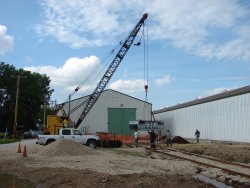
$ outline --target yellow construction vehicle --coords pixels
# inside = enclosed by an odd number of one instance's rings
[[[45,134],[47,134],[58,135],[59,133],[59,129],[62,128],[73,128],[75,124],[74,123],[70,121],[68,116],[49,115],[47,117],[47,124],[45,130]]]

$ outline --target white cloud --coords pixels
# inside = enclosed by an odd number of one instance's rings
[[[205,58],[226,59],[237,59],[246,61],[250,59],[248,56],[250,49],[249,42],[244,43],[245,40],[249,41],[250,39],[249,35],[242,35],[239,31],[239,26],[249,25],[246,20],[248,19],[249,11],[241,6],[235,1],[229,1],[225,0],[217,1],[202,1],[190,0],[188,1],[182,1],[182,3],[175,6],[176,2],[172,1],[166,1],[166,3],[161,3],[159,7],[157,4],[153,10],[153,14],[155,22],[154,27],[150,31],[153,36],[157,39],[161,37],[171,41],[174,46],[178,48],[182,48],[194,54]],[[223,40],[219,39],[223,38]]]
[[[237,88],[233,87],[229,88],[225,87],[221,87],[219,88],[215,88],[211,90],[206,91],[202,96],[196,97],[199,99],[205,97],[206,97],[217,94],[221,93],[235,89]]]
[[[134,93],[144,91],[144,81],[143,79],[131,80],[120,80],[122,79],[118,80],[114,82],[109,85],[109,88],[115,90],[125,93],[134,94]]]
[[[7,27],[5,26],[0,24],[0,54],[3,54],[8,51],[13,47],[14,42],[14,38],[11,36],[6,34],[7,32]]]
[[[116,11],[126,7],[119,7],[120,2],[117,3],[112,1],[102,1],[98,2],[98,7],[96,1],[87,1],[75,0],[77,1],[66,0],[60,1],[62,2],[45,0],[41,4],[44,10],[44,22],[36,26],[36,31],[40,34],[44,34],[50,35],[58,39],[58,41],[64,43],[68,43],[73,48],[79,48],[85,46],[98,46],[110,43],[111,41],[113,42],[114,37],[124,32],[124,28],[129,27],[131,23],[126,20],[127,18],[124,13],[123,18]],[[129,3],[122,3],[127,4],[127,8]],[[119,25],[122,23],[124,25]]]
[[[89,56],[91,57],[86,57],[82,59],[76,57],[70,58],[66,61],[64,65],[61,67],[50,66],[24,67],[25,70],[28,70],[33,72],[37,72],[41,74],[45,74],[50,77],[51,81],[51,87],[55,87],[59,90],[55,90],[56,93],[59,94],[65,93],[69,94],[73,92],[76,88],[82,81],[87,80],[82,86],[80,90],[79,89],[79,93],[83,93],[88,91],[91,88],[93,88],[93,82],[95,82],[95,77],[97,77],[98,70],[102,69],[101,68],[99,59],[95,56]]]
[[[217,50],[215,51],[215,55],[218,59],[222,59],[226,57],[229,59],[232,58],[237,59],[241,59],[245,61],[249,61],[250,59],[250,39],[249,35],[250,31],[250,26],[246,26],[238,29],[237,34],[238,35],[237,38],[233,39],[234,40],[229,41],[223,45],[219,46]]]
[[[113,0],[102,0],[97,3],[96,1],[66,0],[56,1],[58,0],[43,0],[42,6],[44,11],[44,21],[36,27],[38,33],[53,36],[60,42],[69,44],[72,48],[77,48],[89,46],[99,46],[112,43],[122,36],[124,36],[137,22],[144,12],[149,13],[149,34],[151,40],[168,40],[177,48],[182,48],[193,54],[206,58],[225,59],[237,59],[245,61],[249,61],[250,41],[249,28],[250,26],[248,21],[249,11],[246,7],[240,5],[239,1],[231,0],[225,0],[213,1],[207,0],[201,1],[195,0],[183,1],[179,2],[172,0],[139,1],[133,0],[130,1],[124,0],[117,1]],[[223,41],[219,40],[223,36]]]
[[[57,99],[61,102],[65,102],[67,99],[69,94],[72,94],[79,85],[81,89],[74,95],[74,99],[75,98],[81,97],[92,92],[96,87],[104,72],[104,70],[100,63],[99,59],[95,56],[86,57],[81,59],[76,57],[70,58],[65,62],[63,66],[59,67],[43,65],[37,66],[24,67],[24,69],[33,72],[37,72],[41,74],[46,74],[51,80],[51,87],[55,89],[53,96],[57,96]],[[129,94],[133,94],[137,92],[144,91],[144,79],[138,79],[136,80],[118,80],[110,84],[108,88],[112,89]]]
[[[155,81],[156,85],[160,86],[165,84],[170,83],[171,79],[170,75],[167,75],[162,78],[156,79]]]

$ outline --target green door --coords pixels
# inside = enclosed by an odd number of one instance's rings
[[[135,120],[136,116],[136,108],[108,108],[108,132],[110,133],[114,133],[118,135],[130,135],[134,132],[133,131],[129,129],[129,121],[134,120]]]

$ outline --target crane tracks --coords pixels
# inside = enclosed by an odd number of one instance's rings
[[[170,149],[159,149],[154,152],[163,156],[167,156],[171,158],[185,160],[195,164],[198,164],[199,166],[197,169],[197,173],[199,173],[202,177],[206,177],[217,180],[217,182],[221,182],[228,185],[232,185],[234,187],[250,187],[250,165],[240,163],[232,162],[227,161],[216,158],[197,154],[183,151],[178,151]]]
[[[169,156],[174,158],[178,158],[184,160],[189,161],[208,168],[214,168],[219,169],[225,173],[231,175],[239,177],[239,176],[244,178],[249,184],[250,180],[250,166],[246,164],[237,163],[233,162],[226,161],[215,158],[210,157],[196,154],[188,152],[177,151],[169,149],[165,149],[163,150],[155,150],[156,153]]]
[[[179,151],[179,152],[189,155],[191,155],[199,157],[206,159],[207,159],[219,162],[226,164],[238,166],[245,168],[250,169],[250,165],[239,163],[227,161],[212,157],[201,155],[185,151]],[[171,149],[170,149],[166,149],[170,151],[176,151]]]

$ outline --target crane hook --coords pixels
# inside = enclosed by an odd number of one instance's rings
[[[148,93],[148,87],[147,83],[144,87],[146,93],[147,91]]]
[[[139,41],[136,43],[133,44],[136,46],[140,46],[141,42]]]

